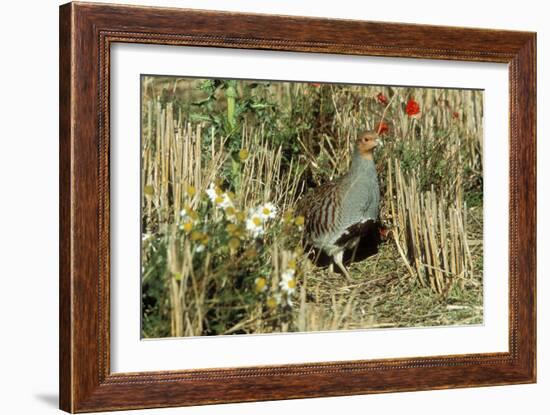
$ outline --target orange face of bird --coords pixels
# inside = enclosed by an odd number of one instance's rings
[[[376,133],[372,132],[367,132],[360,135],[356,142],[358,150],[361,156],[362,157],[368,159],[372,159],[372,153],[375,147],[381,144],[379,137]]]

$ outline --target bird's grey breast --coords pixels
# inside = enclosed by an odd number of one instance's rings
[[[347,226],[370,219],[376,220],[378,216],[379,210],[380,194],[377,174],[374,162],[365,162],[358,168],[350,171],[348,188],[344,195],[342,203],[344,210],[344,226]]]

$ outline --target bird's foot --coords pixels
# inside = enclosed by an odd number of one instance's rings
[[[329,271],[332,273],[336,273],[334,269],[334,265],[335,263],[341,272],[345,277],[348,283],[353,283],[353,280],[350,275],[348,271],[343,264],[342,259],[342,255],[338,255],[334,257],[333,263],[331,263],[329,267]]]

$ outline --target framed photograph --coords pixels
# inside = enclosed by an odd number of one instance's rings
[[[60,407],[68,413],[527,383],[536,382],[536,33],[99,4],[69,3],[60,7]]]

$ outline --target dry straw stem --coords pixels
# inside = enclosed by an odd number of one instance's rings
[[[427,192],[419,192],[416,179],[413,174],[407,181],[404,177],[398,161],[388,162],[388,195],[394,228],[393,232],[394,240],[399,252],[407,264],[407,268],[412,276],[417,278],[421,286],[428,286],[440,296],[445,296],[455,282],[459,282],[462,288],[465,281],[473,279],[474,268],[469,246],[465,223],[466,207],[457,203],[448,204],[432,190]]]
[[[193,127],[189,124],[183,126],[181,121],[176,122],[173,117],[172,103],[168,103],[165,109],[161,109],[161,105],[157,101],[155,108],[156,129],[152,131],[151,116],[147,116],[147,139],[142,147],[142,181],[144,190],[142,204],[147,217],[148,226],[174,222],[187,202],[193,209],[197,205],[200,195],[215,178],[217,173],[226,160],[227,155],[224,151],[224,138],[217,139],[212,136],[211,155],[206,166],[202,166],[201,158],[202,148],[202,127],[200,123]],[[186,190],[190,186],[197,190],[195,196],[189,199]],[[152,109],[152,105],[147,104],[148,109]]]
[[[273,203],[282,211],[292,208],[295,202],[303,191],[303,185],[300,172],[296,172],[295,163],[292,159],[287,170],[282,168],[282,146],[273,148],[264,137],[263,125],[260,129],[254,129],[245,125],[243,129],[242,148],[249,152],[249,156],[241,167],[240,188],[237,194],[241,208],[257,205],[268,202]]]

